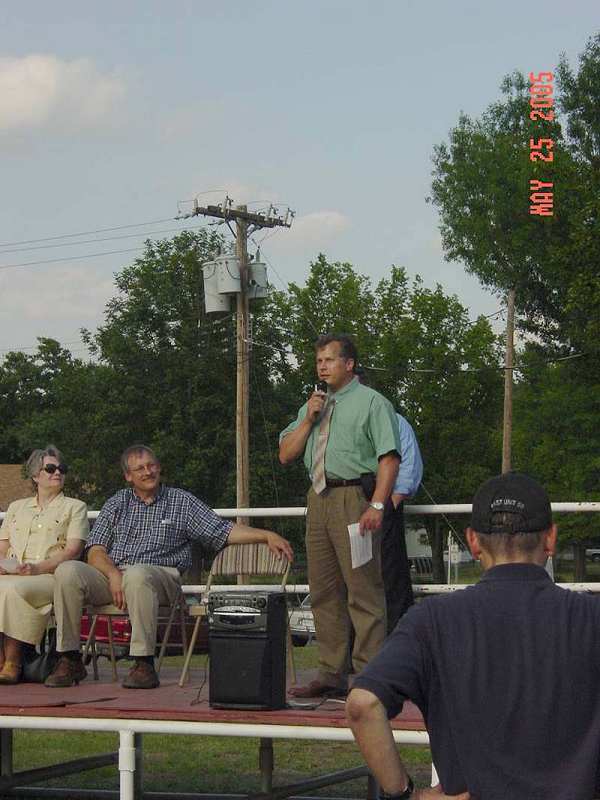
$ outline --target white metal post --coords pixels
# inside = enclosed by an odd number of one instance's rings
[[[134,737],[134,732],[131,730],[119,730],[119,763],[120,785],[120,800],[135,800],[134,785],[134,781],[136,761],[136,753]]]

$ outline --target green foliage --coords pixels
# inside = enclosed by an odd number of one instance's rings
[[[514,466],[536,476],[547,488],[553,501],[573,501],[596,500],[600,483],[600,452],[598,446],[598,420],[600,416],[600,383],[594,384],[579,379],[579,369],[571,362],[547,365],[543,351],[539,347],[529,346],[522,359],[522,378],[517,385],[514,397],[516,425],[514,437]],[[600,536],[597,514],[565,514],[559,520],[559,534],[562,540],[586,540]]]
[[[598,167],[600,132],[600,35],[591,40],[581,58],[579,72],[575,76],[563,58],[557,68],[558,114],[554,121],[529,120],[528,82],[518,71],[503,80],[501,100],[490,105],[478,121],[462,114],[448,141],[435,148],[431,202],[439,209],[442,237],[446,258],[460,260],[485,286],[500,294],[515,287],[517,308],[523,315],[521,326],[561,355],[581,349],[597,355],[600,349],[600,200]],[[529,215],[530,180],[537,178],[554,183],[554,217],[541,217]],[[529,140],[549,137],[554,143],[554,161],[550,163],[529,160]]]
[[[535,475],[547,486],[553,500],[582,500],[595,498],[600,476],[598,420],[600,377],[600,34],[590,39],[575,73],[563,56],[555,72],[558,95],[555,121],[530,120],[528,81],[517,71],[503,80],[501,100],[491,104],[478,121],[462,115],[446,143],[435,147],[432,200],[439,210],[443,243],[447,258],[460,260],[484,285],[499,294],[514,286],[519,327],[527,336],[514,397],[514,466]],[[554,216],[545,218],[529,215],[529,180],[535,178],[554,182]],[[595,515],[567,515],[561,522],[562,539],[585,540],[600,533]],[[554,162],[530,162],[529,138],[551,138],[554,143]],[[566,356],[579,356],[572,361],[555,361]]]

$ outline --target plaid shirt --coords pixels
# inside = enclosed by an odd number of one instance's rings
[[[132,489],[125,489],[118,492],[104,504],[94,524],[86,546],[86,550],[95,545],[103,545],[117,567],[139,564],[175,567],[182,573],[191,566],[191,543],[196,540],[206,549],[217,552],[225,546],[234,523],[221,518],[192,494],[182,489],[161,486],[155,500],[148,505],[139,499]]]

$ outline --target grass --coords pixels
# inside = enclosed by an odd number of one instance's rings
[[[228,737],[144,735],[144,787],[148,790],[170,792],[254,792],[260,790],[258,763],[258,742],[254,739]],[[330,772],[363,765],[362,758],[355,743],[274,740],[274,785],[282,785]],[[14,757],[16,770],[29,769],[81,757],[113,751],[118,748],[118,735],[87,732],[70,733],[19,730],[14,733]],[[115,765],[45,782],[43,786],[52,787],[119,789],[118,771]],[[430,778],[430,755],[427,747],[403,747],[400,752],[417,785],[427,786]],[[365,780],[345,783],[318,790],[320,796],[365,796]],[[317,666],[317,651],[316,644],[294,649],[297,670],[309,669]],[[205,658],[196,656],[196,670],[201,670]],[[173,658],[166,660],[174,666],[182,660]]]

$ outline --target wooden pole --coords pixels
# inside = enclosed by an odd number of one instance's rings
[[[236,217],[236,253],[239,260],[241,290],[237,295],[236,351],[237,355],[236,416],[236,503],[238,508],[249,506],[249,342],[249,304],[247,288],[248,284],[248,258],[247,245],[248,223],[242,218]],[[248,518],[237,516],[237,523],[248,524]],[[239,206],[237,210],[246,211],[246,206]]]
[[[515,301],[515,290],[510,288],[507,298],[507,314],[506,337],[505,366],[504,397],[503,434],[502,463],[502,474],[511,470],[512,412],[513,380],[514,352],[514,323]]]

